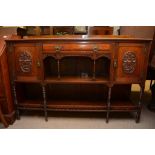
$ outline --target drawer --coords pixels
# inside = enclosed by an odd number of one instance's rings
[[[64,52],[67,51],[91,51],[95,50],[100,51],[109,51],[111,48],[111,44],[92,44],[78,43],[58,44],[53,44],[47,43],[49,44],[45,43],[47,44],[43,44],[43,52],[46,53],[54,53],[60,51]]]

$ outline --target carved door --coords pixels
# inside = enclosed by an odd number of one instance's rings
[[[41,79],[41,70],[40,53],[41,52],[38,47],[33,44],[22,44],[21,46],[19,45],[15,45],[14,50],[14,59],[15,63],[14,64],[15,70],[15,74],[14,76],[16,80],[25,81],[33,81]]]
[[[144,67],[145,64],[146,54],[147,56],[145,48],[143,44],[123,44],[123,43],[119,45],[118,52],[115,61],[117,61],[117,65],[116,72],[115,80],[118,82],[133,83],[138,83],[144,78],[145,70],[146,67]]]

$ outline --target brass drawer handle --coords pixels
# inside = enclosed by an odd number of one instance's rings
[[[62,46],[55,46],[55,50],[56,52],[60,52],[62,48]]]
[[[97,45],[94,45],[93,50],[93,52],[97,52],[99,49]]]

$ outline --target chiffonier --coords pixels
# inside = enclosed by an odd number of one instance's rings
[[[110,121],[109,120],[110,113],[115,112],[131,112],[134,114],[136,122],[139,122],[141,113],[142,103],[142,98],[144,90],[150,47],[151,39],[132,38],[120,36],[106,36],[94,35],[90,36],[82,35],[67,35],[65,36],[25,37],[22,39],[6,39],[7,52],[7,56],[10,75],[10,79],[16,112],[18,120],[20,117],[20,112],[24,110],[42,110],[44,113],[46,122],[48,119],[48,112],[51,111],[80,111],[78,112],[89,111],[102,112],[106,114],[106,122]],[[131,84],[139,84],[140,88],[138,103],[133,102],[130,96],[131,88]]]

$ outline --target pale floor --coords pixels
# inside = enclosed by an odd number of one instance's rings
[[[118,115],[118,112],[114,117],[112,113],[108,125],[105,121],[105,117],[101,114],[95,115],[97,114],[89,114],[87,115],[83,114],[81,115],[73,113],[73,116],[72,114],[59,115],[55,115],[51,116],[48,118],[48,122],[45,122],[44,117],[40,115],[41,116],[35,115],[31,116],[29,115],[25,115],[21,116],[21,119],[16,121],[14,124],[9,126],[9,129],[26,129],[28,128],[35,129],[39,128],[54,129],[101,129],[112,128],[117,129],[115,128],[124,129],[154,129],[155,127],[155,112],[150,112],[147,108],[147,104],[149,103],[150,99],[149,81],[147,81],[146,84],[144,102],[144,106],[142,112],[140,123],[136,124],[132,115],[132,117],[124,115]],[[137,85],[133,85],[132,90],[137,91],[138,91],[139,87]]]

